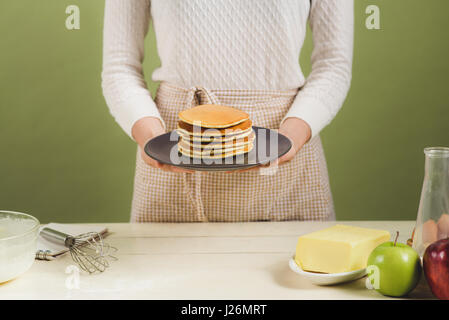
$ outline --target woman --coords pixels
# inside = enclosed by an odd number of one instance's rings
[[[353,0],[151,0],[106,0],[104,31],[103,91],[111,113],[122,128],[138,145],[138,150],[131,218],[133,222],[159,221],[163,222],[293,220],[327,220],[335,218],[327,170],[319,133],[335,116],[344,101],[350,85],[353,41]],[[293,148],[278,161],[279,167],[274,174],[263,174],[258,170],[230,173],[204,173],[187,171],[152,160],[142,150],[147,141],[176,127],[178,113],[183,109],[210,102],[232,106],[246,111],[255,125],[279,130],[291,140]],[[151,17],[154,26],[161,65],[152,75],[153,81],[161,81],[155,100],[151,98],[143,76],[144,41]],[[308,19],[313,33],[312,71],[306,80],[303,76],[298,61],[305,34]]]

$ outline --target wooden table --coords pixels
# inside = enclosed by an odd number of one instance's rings
[[[112,234],[106,239],[110,244],[118,248],[117,259],[105,273],[95,275],[77,274],[74,270],[70,255],[66,254],[54,261],[36,261],[29,271],[18,278],[0,286],[0,299],[94,299],[277,299],[383,299],[387,298],[372,290],[366,289],[364,278],[347,284],[325,287],[316,286],[291,271],[288,266],[288,261],[294,252],[299,235],[333,225],[335,222],[296,222],[231,223],[135,224],[105,224]],[[393,236],[397,229],[400,233],[399,241],[404,242],[410,235],[415,222],[409,221],[348,221],[339,223],[389,230]],[[411,298],[433,298],[423,277],[421,282],[412,294]]]

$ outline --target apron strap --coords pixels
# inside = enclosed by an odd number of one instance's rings
[[[191,188],[189,187],[187,179],[187,173],[183,173],[183,177],[184,187],[188,194],[190,200],[195,208],[198,220],[207,223],[208,219],[204,211],[204,206],[201,195],[202,173],[198,171],[192,174],[192,183],[194,180],[194,186]],[[207,89],[203,87],[191,87],[188,91],[188,95],[186,103],[186,107],[189,108],[202,104],[220,104],[214,93]],[[203,103],[201,94],[203,94],[205,98],[205,103]]]
[[[197,218],[200,222],[208,222],[208,219],[204,212],[204,208],[203,203],[201,196],[201,172],[196,172],[192,174],[183,173],[183,181],[184,185],[185,193],[187,193],[188,197],[192,204],[196,212]],[[194,182],[194,186],[190,187],[188,183],[188,175],[192,176],[192,182]],[[191,189],[195,189],[193,193]]]

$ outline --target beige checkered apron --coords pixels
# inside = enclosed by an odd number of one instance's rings
[[[214,172],[197,172],[189,174],[166,172],[147,165],[142,159],[138,149],[131,217],[131,222],[197,222],[201,221],[220,222],[270,221],[293,220],[325,220],[334,219],[334,212],[325,159],[320,138],[316,136],[307,143],[291,161],[278,167],[273,174],[262,174],[257,170],[236,173]],[[163,82],[159,87],[155,101],[169,132],[177,127],[178,113],[182,110],[199,104],[214,103],[235,107],[248,113],[254,125],[278,130],[280,122],[290,107],[298,90],[281,91],[251,90],[208,90],[204,88],[195,88],[185,89]]]

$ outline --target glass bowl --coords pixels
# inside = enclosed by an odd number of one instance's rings
[[[0,283],[8,281],[20,275],[29,269],[34,262],[40,223],[36,218],[30,215],[22,213],[10,211],[4,211],[0,210]]]

